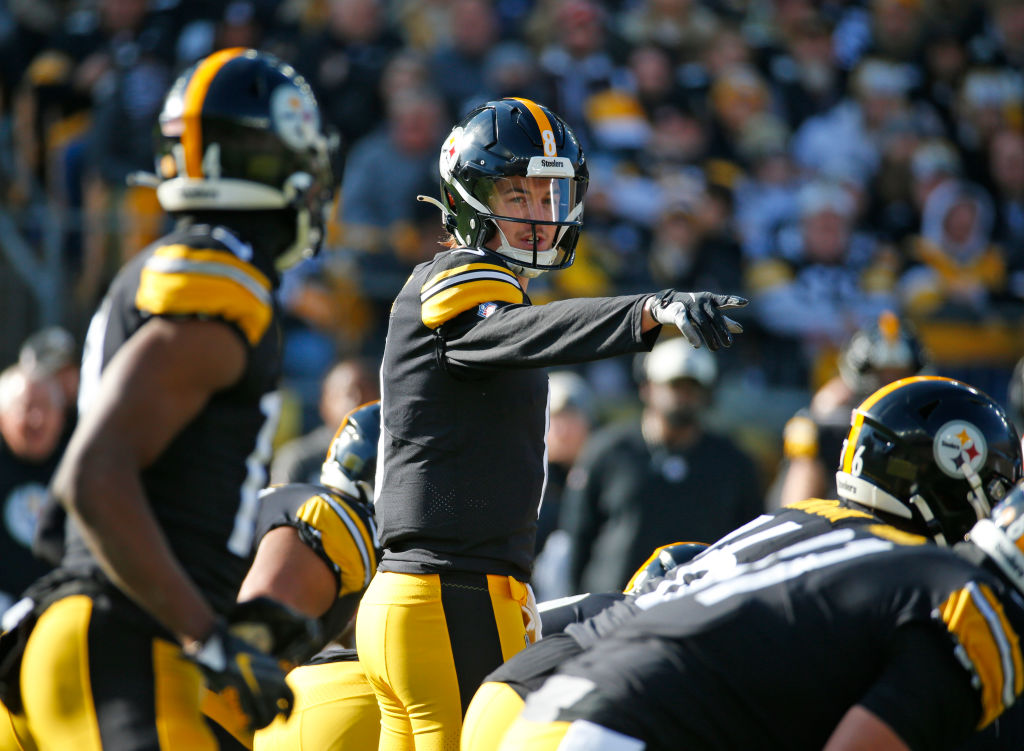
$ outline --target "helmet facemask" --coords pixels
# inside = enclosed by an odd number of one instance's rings
[[[529,277],[536,276],[544,271],[565,268],[573,262],[576,239],[582,223],[582,188],[569,177],[512,176],[477,181],[474,195],[463,195],[464,201],[476,211],[482,232],[473,237],[456,236],[459,241],[477,247],[487,247],[510,260],[516,272]],[[457,181],[453,182],[457,190],[463,186]]]

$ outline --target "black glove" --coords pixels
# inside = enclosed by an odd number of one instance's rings
[[[285,674],[275,657],[257,649],[248,642],[230,633],[226,624],[220,622],[212,634],[194,649],[186,650],[186,658],[198,665],[210,690],[218,693],[227,690],[236,692],[242,710],[249,719],[250,729],[254,731],[268,726],[280,712],[286,717],[291,713],[294,698],[292,692],[285,682]]]
[[[744,307],[749,301],[741,297],[732,295],[721,295],[708,292],[681,292],[671,288],[657,294],[650,308],[651,315],[659,324],[674,324],[687,339],[693,347],[698,348],[705,342],[711,351],[730,346],[733,340],[732,333],[742,333],[741,325],[720,312],[724,309]]]
[[[291,664],[299,664],[317,652],[323,646],[322,633],[319,623],[268,597],[261,596],[235,604],[228,616],[228,630],[231,635],[241,638],[259,650]]]

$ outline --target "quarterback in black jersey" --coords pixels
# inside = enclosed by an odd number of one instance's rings
[[[219,51],[184,71],[167,94],[159,122],[156,187],[161,206],[178,221],[174,230],[131,260],[117,275],[90,325],[83,358],[79,423],[50,488],[71,518],[63,560],[54,575],[34,584],[18,607],[24,616],[0,642],[5,659],[22,650],[20,677],[11,669],[2,677],[5,701],[15,701],[39,749],[215,749],[199,710],[199,684],[234,688],[253,725],[263,725],[289,706],[290,695],[277,662],[236,635],[234,597],[245,573],[276,420],[281,341],[274,296],[280,268],[302,253],[315,251],[332,186],[328,143],[311,89],[291,68],[260,52],[238,48]]]
[[[493,751],[498,748],[504,728],[512,721],[527,693],[538,688],[558,666],[592,646],[647,609],[682,596],[690,585],[707,577],[722,579],[778,551],[839,530],[866,530],[884,539],[903,540],[907,535],[928,536],[940,542],[960,540],[975,521],[987,517],[991,500],[1002,499],[1011,485],[1021,477],[1021,456],[1017,434],[999,405],[984,394],[960,382],[944,378],[922,376],[905,379],[876,391],[855,410],[844,454],[861,457],[849,467],[850,481],[838,500],[808,499],[753,520],[708,547],[687,563],[670,568],[665,576],[636,575],[627,596],[584,622],[567,626],[564,635],[549,643],[546,639],[509,661],[488,676],[467,714],[462,748],[474,751]],[[935,450],[950,438],[950,427],[966,430],[970,437],[963,444],[966,471],[954,476],[956,452]],[[874,450],[884,448],[886,461],[880,462]],[[938,463],[948,457],[947,474]],[[907,478],[913,465],[914,480]]]
[[[548,388],[544,367],[581,362],[651,348],[662,322],[678,326],[694,346],[727,347],[740,328],[721,311],[746,302],[733,296],[667,290],[659,295],[567,300],[533,307],[526,290],[532,276],[571,265],[581,225],[589,168],[574,133],[557,114],[528,99],[505,99],[480,105],[455,126],[440,150],[441,196],[437,203],[452,239],[434,259],[417,266],[393,303],[382,365],[382,438],[375,507],[384,551],[378,574],[364,597],[356,624],[360,654],[383,709],[381,748],[449,749],[457,745],[463,712],[484,675],[530,642],[538,624],[529,586],[539,501],[545,481],[545,446]]]

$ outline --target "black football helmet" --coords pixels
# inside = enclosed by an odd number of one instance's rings
[[[928,358],[920,340],[909,323],[890,311],[883,311],[874,322],[856,332],[841,350],[838,360],[838,368],[843,381],[858,394],[866,396],[892,380],[917,374],[928,364]]]
[[[481,248],[498,235],[500,244],[493,251],[505,258],[515,272],[529,277],[572,265],[582,223],[583,201],[590,173],[578,139],[563,119],[543,106],[527,99],[507,98],[479,105],[455,126],[443,144],[439,158],[441,202],[426,196],[418,197],[441,207],[445,227],[463,247]],[[529,225],[526,242],[503,231],[495,220]],[[538,227],[554,227],[553,240],[544,248],[538,240]],[[537,201],[524,200],[527,184],[543,196]],[[515,207],[502,197],[511,194],[518,196]]]
[[[984,551],[1017,590],[1024,594],[1024,484],[1018,483],[1008,494],[1005,499],[993,509],[991,517],[980,521],[973,527],[968,536],[968,540]]]
[[[873,509],[892,524],[919,534],[927,534],[943,545],[960,541],[976,521],[987,518],[993,504],[1002,500],[1022,475],[1021,441],[1003,409],[987,395],[961,382],[937,376],[913,376],[883,386],[853,410],[849,434],[843,446],[836,478],[839,497]]]
[[[260,211],[280,209],[295,210],[297,222],[295,243],[279,256],[277,264],[281,269],[318,250],[334,188],[331,162],[332,139],[325,133],[318,104],[309,85],[290,67],[271,55],[250,49],[234,48],[218,51],[196,63],[177,78],[165,98],[158,126],[156,163],[158,200],[165,210],[172,213],[227,210]]]
[[[374,482],[380,433],[380,401],[376,400],[355,408],[342,421],[329,446],[326,458],[321,470],[321,484],[372,504],[374,493]]]

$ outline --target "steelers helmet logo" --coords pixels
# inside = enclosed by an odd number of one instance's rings
[[[447,181],[451,180],[452,173],[458,158],[460,152],[459,148],[464,130],[461,126],[457,126],[452,131],[442,146],[439,161],[439,168],[441,177]]]
[[[284,142],[295,151],[302,151],[312,146],[316,139],[319,126],[319,118],[314,101],[293,85],[280,85],[272,93],[270,106],[274,128]]]
[[[936,433],[933,442],[933,452],[936,463],[947,476],[959,479],[965,477],[964,466],[967,465],[976,472],[984,465],[987,457],[987,444],[981,431],[973,424],[959,419],[944,424]]]

